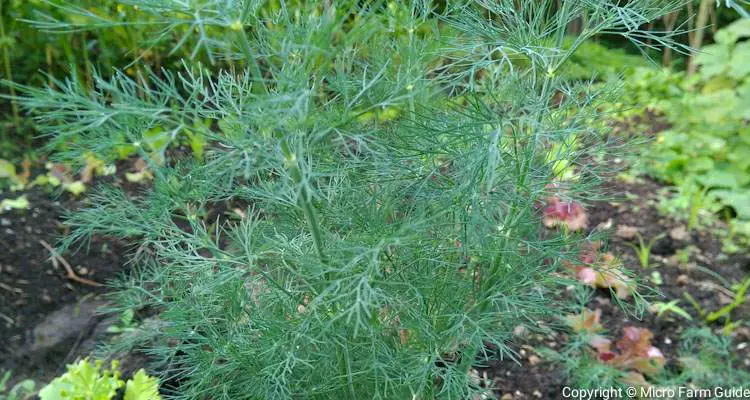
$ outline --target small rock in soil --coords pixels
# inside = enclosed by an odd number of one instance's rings
[[[596,230],[599,231],[604,231],[608,230],[612,227],[613,223],[612,219],[610,218],[603,222],[597,225]]]
[[[11,225],[11,221],[6,218],[0,218],[0,225],[3,226],[9,226]]]
[[[630,226],[626,225],[618,225],[615,235],[621,238],[626,240],[630,240],[634,239],[639,230],[637,227]]]
[[[734,302],[734,299],[722,293],[717,294],[719,298],[719,302],[722,306],[730,304]]]
[[[50,315],[33,329],[31,351],[35,352],[56,346],[61,343],[78,337],[85,329],[91,325],[97,314],[97,310],[106,304],[100,300],[93,300],[75,304],[70,304],[63,307]]]
[[[673,240],[680,241],[685,241],[689,240],[690,236],[688,231],[687,230],[684,226],[678,226],[670,230],[669,235]]]

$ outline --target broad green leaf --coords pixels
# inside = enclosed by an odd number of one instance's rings
[[[700,53],[695,56],[695,63],[701,67],[700,73],[703,78],[706,79],[722,74],[728,67],[731,57],[731,50],[728,45],[718,44],[705,46]]]
[[[693,172],[700,172],[709,171],[714,168],[714,161],[709,157],[705,156],[701,156],[692,160],[686,165],[686,170]]]
[[[700,110],[699,112],[695,112],[693,116],[695,121],[704,121],[710,124],[721,124],[729,120],[736,119],[735,108],[739,101],[735,90],[722,90],[708,94],[703,94],[697,97],[693,103],[694,110]]]
[[[720,170],[712,170],[706,174],[698,177],[698,180],[703,186],[711,188],[736,188],[740,187],[740,183],[736,174],[730,171]]]
[[[167,131],[160,127],[155,127],[143,133],[143,139],[146,145],[155,153],[163,157],[165,151],[169,144],[171,140],[171,133]]]
[[[120,160],[121,159],[125,159],[134,154],[137,152],[137,146],[130,144],[123,144],[115,147],[115,150]]]
[[[737,190],[718,190],[713,193],[717,197],[724,203],[732,207],[737,214],[738,219],[750,220],[750,190],[739,191]]]
[[[114,397],[118,389],[124,385],[123,381],[119,379],[119,373],[116,369],[118,364],[113,363],[111,369],[101,371],[101,367],[102,363],[98,361],[93,363],[85,359],[75,364],[71,364],[67,366],[67,372],[63,375],[55,379],[42,389],[39,394],[41,400],[77,400],[81,399],[90,400],[109,400]]]
[[[740,81],[750,74],[750,41],[746,41],[736,45],[731,55],[731,59],[728,72],[730,76]]]
[[[158,390],[158,380],[155,378],[150,376],[141,368],[126,385],[124,397],[124,400],[161,400]]]
[[[186,131],[186,134],[188,138],[191,149],[195,158],[199,160],[203,158],[204,149],[206,144],[206,140],[204,136],[200,133],[196,132]]]
[[[737,42],[741,38],[750,37],[750,19],[740,19],[718,31],[714,38],[715,41],[724,45],[731,45]]]

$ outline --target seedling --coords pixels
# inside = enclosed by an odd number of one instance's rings
[[[35,393],[35,381],[28,379],[20,382],[16,384],[11,388],[6,387],[11,376],[11,371],[6,371],[0,378],[0,400],[24,400],[32,398]]]
[[[697,227],[699,220],[699,212],[704,208],[705,204],[708,199],[707,193],[709,188],[702,188],[704,189],[697,188],[690,197],[689,210],[687,229],[690,233]]]
[[[663,233],[658,235],[650,240],[651,241],[646,242],[643,237],[640,233],[636,232],[635,234],[639,241],[638,245],[633,244],[629,244],[635,251],[641,266],[644,269],[650,269],[650,258],[651,250],[654,244],[666,235]]]
[[[705,311],[704,309],[694,297],[687,292],[683,292],[683,295],[693,307],[696,311],[702,320],[705,318]]]
[[[112,325],[107,328],[107,332],[112,333],[118,333],[131,332],[135,330],[137,325],[135,318],[135,312],[131,309],[125,309],[120,316],[120,323]]]
[[[678,305],[680,300],[673,300],[667,303],[657,302],[652,304],[652,309],[657,315],[657,317],[662,317],[670,313],[673,313],[679,316],[688,320],[692,320],[692,318],[689,313],[688,313]]]
[[[690,262],[690,258],[696,248],[695,247],[691,245],[676,251],[675,254],[677,260],[680,265],[686,265]]]
[[[734,299],[731,303],[714,312],[709,313],[706,317],[706,322],[710,323],[724,317],[726,325],[731,324],[730,314],[733,310],[743,304],[746,300],[746,294],[749,287],[750,289],[750,277],[748,277],[741,284],[734,286]]]

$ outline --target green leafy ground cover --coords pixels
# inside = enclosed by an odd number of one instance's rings
[[[684,73],[655,68],[637,68],[626,75],[624,97],[613,108],[618,114],[627,118],[653,113],[663,115],[668,125],[667,129],[658,133],[644,150],[644,159],[639,167],[646,173],[675,187],[675,193],[664,205],[666,210],[686,216],[691,229],[698,224],[698,213],[703,210],[729,221],[734,230],[747,236],[750,232],[750,116],[750,72],[747,67],[750,56],[750,41],[745,40],[750,34],[750,20],[742,19],[718,31],[715,37],[716,43],[705,47],[695,60],[700,67],[696,75],[688,77]]]

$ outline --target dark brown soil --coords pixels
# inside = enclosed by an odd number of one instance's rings
[[[67,232],[61,221],[61,213],[81,206],[85,202],[64,194],[57,198],[39,187],[23,192],[5,192],[0,195],[0,200],[7,197],[14,198],[25,194],[31,205],[28,210],[14,210],[0,213],[0,344],[0,371],[10,369],[15,376],[48,376],[64,369],[65,363],[73,361],[76,346],[91,333],[87,331],[99,317],[95,316],[98,306],[103,304],[98,298],[108,289],[83,284],[66,278],[66,272],[59,260],[52,261],[52,253],[42,245],[41,240],[53,246]],[[88,252],[61,255],[73,268],[78,276],[104,284],[123,271],[120,246],[113,239],[93,238]],[[54,321],[59,322],[60,326],[47,326]]]

